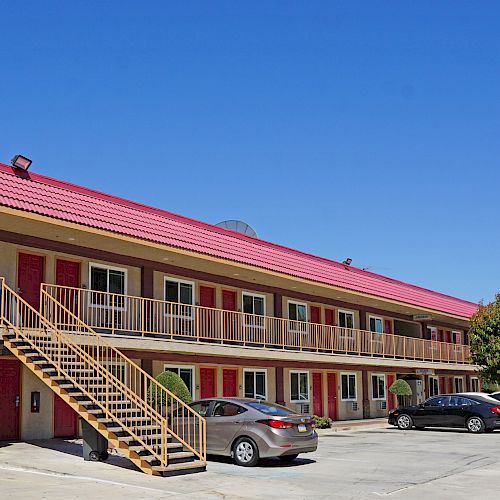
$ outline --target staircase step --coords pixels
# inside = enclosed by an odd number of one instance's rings
[[[153,466],[152,469],[158,472],[162,473],[163,476],[171,476],[206,471],[206,462],[199,460],[195,460],[195,461],[184,463],[171,464],[166,467],[160,466]]]

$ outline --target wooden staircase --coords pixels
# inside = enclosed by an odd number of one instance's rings
[[[52,297],[42,291],[43,315],[32,308],[0,278],[0,331],[5,346],[34,374],[58,395],[95,429],[145,473],[165,476],[204,471],[206,466],[206,429],[205,420],[179,399],[160,385],[137,365],[83,323],[68,309]],[[74,334],[63,333],[54,323],[61,324],[61,320]]]

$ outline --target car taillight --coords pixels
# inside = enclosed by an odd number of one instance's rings
[[[290,428],[294,426],[294,424],[293,423],[276,420],[270,419],[268,420],[258,420],[257,422],[271,427],[277,429],[281,429]]]
[[[500,405],[496,406],[490,408],[490,412],[494,413],[498,415],[500,415]]]

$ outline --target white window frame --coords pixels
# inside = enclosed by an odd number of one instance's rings
[[[439,381],[439,377],[437,376],[429,376],[429,397],[432,397],[437,396],[440,394]],[[433,381],[437,382],[436,383],[437,388],[437,392],[431,391],[431,389]]]
[[[172,314],[172,315],[167,312],[163,315],[170,317],[187,320],[194,320],[195,311],[194,309],[196,301],[196,289],[195,282],[169,276],[164,276],[163,289],[164,302],[171,304],[177,304],[187,306],[191,306],[191,315]],[[182,284],[190,285],[192,288],[192,304],[186,304],[179,302],[171,302],[167,301],[166,291],[166,287],[167,281],[174,282],[178,283],[177,284],[179,288],[181,283]],[[179,291],[179,299],[180,297],[180,289]]]
[[[126,301],[124,297],[124,307],[111,306],[102,304],[92,304],[92,292],[95,292],[99,294],[113,295],[127,295],[128,285],[128,269],[112,266],[105,264],[101,264],[94,262],[89,262],[89,269],[88,284],[89,296],[88,305],[93,308],[100,309],[112,309],[122,311],[126,310]],[[124,273],[124,290],[123,294],[117,294],[109,292],[109,272],[107,274],[107,283],[106,285],[107,291],[105,292],[97,290],[93,290],[91,287],[92,279],[92,268],[106,269],[107,271],[116,271]]]
[[[456,393],[459,393],[464,392],[464,378],[461,376],[454,376],[454,383],[453,388],[454,388]],[[461,390],[457,390],[457,380],[461,380],[461,384],[462,386]]]
[[[471,388],[472,392],[480,392],[480,382],[478,377],[471,377]],[[477,384],[477,390],[475,390],[474,385],[475,385],[474,382],[478,383]]]
[[[196,377],[196,370],[194,365],[170,364],[164,364],[163,369],[165,372],[169,369],[190,369],[192,372],[192,387],[188,388],[194,401],[195,398],[195,391],[196,385],[195,381]]]
[[[384,333],[384,318],[382,317],[371,315],[369,315],[368,318],[368,328],[370,332],[375,333],[380,335],[380,334]],[[381,323],[381,332],[374,331],[370,329],[370,322],[372,319],[376,321],[379,320]]]
[[[372,400],[375,401],[385,401],[387,398],[387,396],[386,375],[382,373],[372,373],[371,375],[372,379],[371,380],[371,384]],[[373,390],[373,377],[377,377],[378,378],[382,377],[384,382],[384,396],[382,397],[374,397]]]
[[[307,370],[289,370],[289,394],[291,403],[296,403],[301,404],[310,403],[311,399],[310,380],[310,372]],[[296,400],[292,399],[292,374],[297,374],[299,378],[299,394],[300,392],[300,374],[307,374],[307,400]]]
[[[352,402],[354,402],[358,400],[358,379],[357,372],[343,372],[341,373],[340,374],[340,391],[341,401]],[[344,398],[342,392],[342,378],[345,374],[345,376],[354,375],[355,379],[354,380],[355,398]],[[348,387],[349,389],[349,385],[348,383]],[[349,377],[348,380],[349,382]]]
[[[289,324],[288,327],[289,332],[294,333],[307,333],[307,325],[309,317],[308,310],[308,305],[309,304],[291,300],[287,300],[287,312]],[[290,313],[289,308],[290,304],[297,306],[304,306],[305,310],[305,321],[295,320],[290,319],[289,314]]]
[[[244,316],[244,326],[256,329],[265,329],[265,318],[267,310],[266,297],[265,295],[258,294],[251,292],[246,291],[242,291],[241,298],[241,310]],[[263,314],[259,315],[254,313],[244,313],[244,296],[255,298],[259,298],[263,299]],[[254,318],[262,318],[262,324],[255,324]]]
[[[356,329],[355,317],[355,312],[350,310],[338,309],[337,312],[337,326],[340,330],[340,334],[339,338],[344,339],[355,340],[355,334],[354,330]],[[353,326],[352,328],[346,327],[340,327],[340,313],[352,315],[352,320]],[[352,330],[349,333],[348,330]]]
[[[268,374],[266,368],[243,368],[243,396],[246,397],[245,378],[245,373],[254,373],[254,398],[257,399],[267,400],[268,394]],[[265,393],[263,398],[258,397],[255,392],[256,388],[256,372],[264,372],[265,383],[264,386]]]
[[[463,340],[463,332],[459,330],[452,330],[452,339],[454,346],[456,352],[460,352],[462,348]],[[460,343],[457,343],[456,340],[456,335],[458,334],[460,338]]]

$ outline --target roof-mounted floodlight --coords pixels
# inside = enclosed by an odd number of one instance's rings
[[[26,171],[28,170],[32,162],[33,161],[24,156],[20,155],[16,155],[12,158],[11,163],[13,167],[19,168]]]

